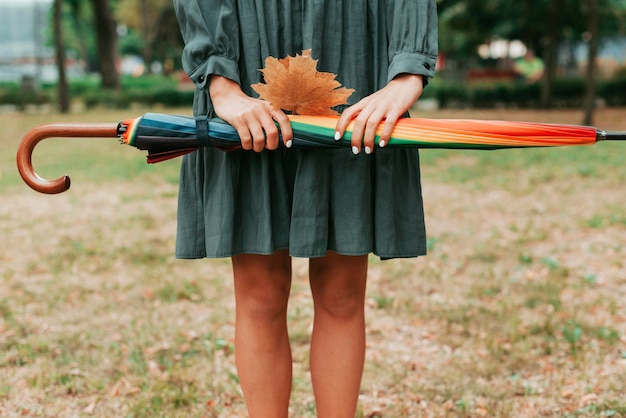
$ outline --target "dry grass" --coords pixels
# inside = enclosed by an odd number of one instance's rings
[[[418,260],[371,261],[368,294],[368,354],[359,411],[362,417],[626,417],[626,247],[626,156],[625,144],[606,144],[582,149],[532,150],[486,152],[429,151],[424,153],[424,186],[430,254]],[[174,259],[177,163],[145,168],[141,154],[107,144],[47,145],[36,157],[43,174],[56,177],[66,165],[75,180],[71,190],[59,196],[38,195],[19,183],[13,167],[13,153],[19,137],[30,127],[52,119],[114,121],[124,116],[112,111],[75,115],[0,115],[5,131],[0,137],[0,416],[189,417],[234,417],[245,416],[233,359],[233,305],[229,261],[183,261]],[[305,260],[294,260],[295,276],[289,313],[294,359],[293,417],[315,416],[308,374],[308,345],[312,311]],[[466,112],[442,112],[436,116],[534,120],[577,123],[580,112]],[[605,129],[626,130],[623,108],[600,111],[596,125]]]

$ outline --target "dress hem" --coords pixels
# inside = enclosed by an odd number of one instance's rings
[[[230,258],[237,255],[247,254],[262,255],[271,255],[279,251],[286,250],[289,248],[278,248],[271,251],[248,250],[242,251],[234,251],[230,253],[218,254],[201,254],[189,255],[177,254],[174,256],[178,259],[211,259]],[[335,249],[329,249],[326,251],[332,251],[338,254],[348,256],[359,256],[372,254],[383,260],[409,258],[415,258],[428,255],[425,249],[420,249],[414,253],[407,253],[390,255],[388,254],[381,254],[372,250],[352,252],[338,251]],[[289,255],[294,258],[317,258],[324,257],[327,253],[303,254],[294,253],[290,252]]]

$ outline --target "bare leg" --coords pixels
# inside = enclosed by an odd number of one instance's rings
[[[250,418],[287,418],[292,378],[292,359],[287,327],[286,314],[291,282],[291,260],[286,250],[268,256],[256,255],[237,255],[232,258],[234,277],[236,308],[235,354],[238,373]]]
[[[364,310],[368,256],[344,256],[328,251],[327,256],[310,260],[310,280],[315,309],[310,359],[312,380],[316,401],[316,405],[319,418],[353,418],[356,410],[365,356],[365,325]]]

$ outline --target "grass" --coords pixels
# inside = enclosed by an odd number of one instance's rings
[[[428,150],[422,153],[424,197],[426,206],[429,256],[413,260],[371,261],[367,305],[368,351],[358,417],[626,417],[626,302],[625,200],[626,156],[622,144],[602,143],[592,147],[481,152]],[[52,140],[37,147],[36,168],[45,177],[56,177],[68,171],[74,182],[69,192],[55,196],[38,195],[25,187],[15,171],[14,155],[18,140],[31,126],[50,121],[114,122],[129,116],[128,112],[100,111],[61,116],[54,114],[0,114],[3,130],[0,142],[0,416],[189,417],[237,417],[246,415],[234,364],[234,311],[229,260],[182,261],[173,258],[178,167],[177,161],[147,167],[140,152],[120,146],[113,140]],[[295,260],[289,319],[294,362],[293,417],[314,417],[315,411],[308,371],[308,350],[312,311],[305,260]],[[578,123],[579,111],[531,112],[446,111],[426,116],[510,119]],[[599,111],[597,125],[607,130],[626,130],[622,108]]]
[[[117,138],[91,139],[50,138],[39,144],[33,155],[33,162],[38,174],[45,178],[53,179],[65,174],[69,174],[74,184],[87,182],[94,185],[137,178],[157,183],[166,182],[177,184],[179,162],[173,161],[162,163],[157,167],[146,164],[142,153],[136,149],[118,144]],[[0,193],[12,187],[22,187],[21,181],[15,169],[15,153],[20,139],[30,129],[40,124],[55,123],[116,123],[121,120],[141,115],[146,109],[137,109],[128,111],[118,111],[102,110],[65,115],[55,114],[0,114],[0,119],[4,128],[0,142]],[[183,109],[177,109],[177,113],[184,113]],[[167,112],[167,108],[160,111]],[[68,172],[69,167],[72,171]]]

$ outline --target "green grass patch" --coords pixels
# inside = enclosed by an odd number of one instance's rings
[[[499,186],[518,185],[522,179],[531,186],[548,182],[556,182],[573,179],[591,178],[605,180],[614,183],[626,181],[622,167],[626,166],[626,155],[623,151],[623,144],[616,142],[605,142],[590,146],[559,147],[547,149],[534,148],[487,151],[439,150],[421,150],[422,165],[428,169],[436,170],[438,180],[453,183],[464,183],[476,188],[487,189],[495,184]],[[472,164],[457,164],[458,159]]]

